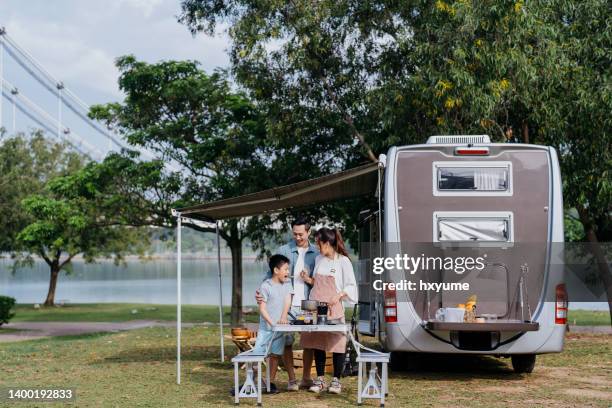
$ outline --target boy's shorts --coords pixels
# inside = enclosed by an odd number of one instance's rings
[[[258,333],[255,346],[254,347],[254,351],[258,353],[264,354],[273,335],[274,336],[271,346],[270,344],[269,354],[279,355],[283,355],[285,347],[293,345],[294,338],[292,333],[274,332],[260,327]]]

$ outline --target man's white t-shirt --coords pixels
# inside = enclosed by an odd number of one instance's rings
[[[301,271],[305,268],[304,267],[305,254],[308,248],[297,247],[298,252],[298,256],[293,270],[294,280],[294,292],[292,304],[294,306],[301,307],[301,301],[305,299],[305,284],[300,275]]]

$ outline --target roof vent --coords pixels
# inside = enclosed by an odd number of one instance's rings
[[[427,144],[485,144],[490,143],[490,139],[488,135],[439,135],[435,136],[430,136],[427,141]]]

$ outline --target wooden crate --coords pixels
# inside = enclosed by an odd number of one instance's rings
[[[303,366],[303,350],[294,350],[293,352],[294,368],[296,372],[296,377],[302,376]],[[333,373],[333,364],[332,353],[326,353],[325,373]],[[311,376],[316,378],[316,370],[315,365],[313,360],[311,371]]]

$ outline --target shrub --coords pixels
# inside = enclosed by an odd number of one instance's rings
[[[0,326],[3,324],[10,322],[8,321],[16,314],[12,310],[15,305],[15,299],[11,297],[5,296],[0,296]]]

